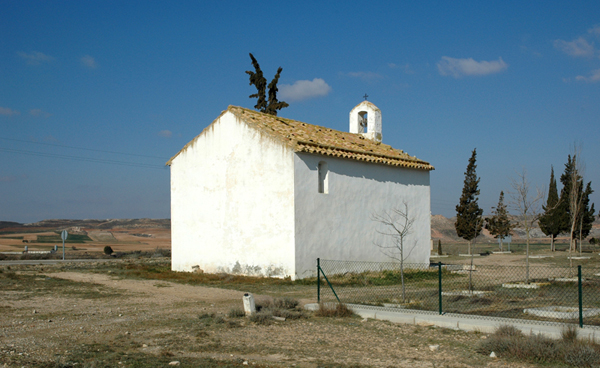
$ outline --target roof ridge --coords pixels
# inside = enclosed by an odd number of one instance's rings
[[[186,149],[226,113],[230,113],[253,128],[268,135],[284,144],[289,146],[296,152],[305,152],[384,164],[388,165],[427,170],[434,170],[434,167],[427,162],[410,155],[402,150],[395,149],[391,146],[365,138],[361,135],[312,124],[292,119],[272,115],[233,105],[229,105],[215,120],[166,163],[168,165],[182,152]]]

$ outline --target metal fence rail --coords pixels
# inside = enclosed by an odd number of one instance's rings
[[[529,266],[504,266],[449,264],[411,264],[322,260],[317,260],[319,301],[337,301],[343,303],[377,306],[392,309],[410,309],[433,313],[454,313],[491,318],[517,318],[547,322],[558,322],[583,324],[600,327],[600,267],[583,267]]]

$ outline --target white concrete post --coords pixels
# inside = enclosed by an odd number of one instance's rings
[[[246,315],[251,315],[251,314],[256,312],[255,303],[253,295],[249,293],[245,293],[243,297],[244,310]]]

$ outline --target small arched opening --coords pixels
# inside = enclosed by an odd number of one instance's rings
[[[318,191],[319,193],[328,194],[328,177],[329,179],[328,167],[327,163],[324,161],[320,161],[318,165]]]

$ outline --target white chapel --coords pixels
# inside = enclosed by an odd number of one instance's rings
[[[382,112],[370,101],[363,101],[350,111],[348,133],[234,106],[230,106],[170,160],[171,181],[172,269],[176,271],[192,271],[196,269],[212,273],[220,272],[279,277],[303,278],[316,275],[316,259],[376,261],[392,262],[377,245],[388,240],[381,238],[381,225],[372,217],[405,205],[414,222],[407,242],[412,248],[406,263],[428,263],[430,254],[430,171],[434,169],[429,163],[382,143]]]

